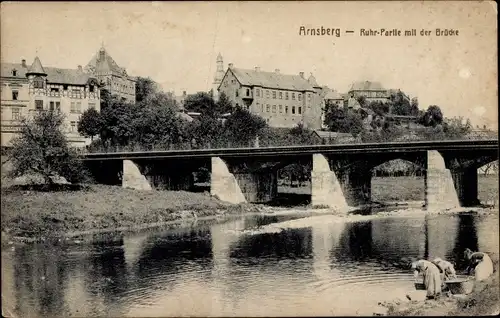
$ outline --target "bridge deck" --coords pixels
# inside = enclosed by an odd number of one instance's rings
[[[177,150],[155,151],[127,152],[91,153],[82,155],[83,160],[108,160],[131,159],[150,159],[173,158],[207,158],[216,156],[227,157],[256,157],[309,155],[314,153],[333,154],[358,154],[392,152],[415,152],[433,150],[448,151],[446,150],[459,151],[498,150],[498,139],[493,139],[489,140],[479,140],[427,141],[400,142],[378,143],[352,144],[317,145],[303,146],[291,146],[256,148],[236,148],[214,149]]]

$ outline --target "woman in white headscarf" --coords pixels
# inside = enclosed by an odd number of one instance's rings
[[[426,260],[419,260],[412,263],[412,268],[414,271],[414,277],[417,278],[420,272],[422,275],[424,280],[424,284],[427,291],[427,299],[433,299],[437,298],[441,295],[442,287],[442,282],[439,268],[431,262]]]
[[[466,260],[470,263],[467,269],[467,273],[470,274],[471,270],[474,269],[474,272],[476,281],[481,281],[486,279],[493,274],[493,264],[491,259],[488,254],[481,252],[473,252],[469,249],[467,247],[464,253]]]

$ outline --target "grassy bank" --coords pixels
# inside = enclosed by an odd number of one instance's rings
[[[93,230],[140,226],[146,224],[159,223],[188,218],[225,215],[233,213],[240,213],[254,209],[251,205],[233,205],[223,202],[211,197],[207,194],[178,191],[139,191],[111,186],[93,185],[81,190],[73,191],[45,192],[2,189],[1,212],[2,210],[1,231],[11,236],[31,237],[52,236],[59,236],[67,233]]]

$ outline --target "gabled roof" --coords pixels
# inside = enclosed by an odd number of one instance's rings
[[[107,73],[111,72],[113,75],[122,76],[128,76],[124,68],[119,67],[112,57],[108,54],[106,50],[102,47],[92,58],[85,68],[86,71],[90,73]]]
[[[259,86],[267,88],[282,89],[305,91],[314,91],[313,86],[305,79],[298,75],[289,75],[273,72],[258,71],[238,68],[230,68],[227,72],[231,71],[240,83],[241,85],[254,86]]]
[[[27,73],[40,74],[46,74],[44,68],[43,68],[39,58],[36,56],[32,64],[29,68]]]
[[[26,74],[28,70],[28,68],[27,67],[23,67],[21,63],[0,63],[1,67],[0,76],[3,77],[9,77],[22,79],[26,79]],[[12,71],[15,69],[17,71],[15,76],[13,76]]]
[[[380,82],[362,81],[358,82],[356,82],[352,84],[350,89],[348,90],[351,91],[385,91]]]

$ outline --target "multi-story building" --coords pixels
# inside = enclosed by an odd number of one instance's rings
[[[112,57],[108,54],[104,47],[101,47],[84,69],[85,71],[99,80],[103,90],[107,90],[112,95],[117,95],[125,99],[131,103],[135,103],[135,96],[136,92],[135,87],[136,81],[134,77],[129,76],[124,68],[119,67]]]
[[[378,101],[385,102],[389,101],[390,95],[389,90],[383,88],[381,84],[378,82],[364,81],[356,82],[352,84],[348,92],[349,97],[357,98],[363,96],[366,98],[367,102]]]
[[[65,69],[43,66],[39,58],[37,56],[29,68],[24,59],[19,63],[1,63],[1,147],[9,146],[11,140],[19,130],[22,117],[28,117],[38,111],[47,110],[60,110],[65,116],[64,130],[71,145],[77,147],[85,145],[89,140],[77,133],[77,123],[82,113],[90,107],[100,111],[100,93],[98,80],[83,71],[81,65],[76,69]]]
[[[253,70],[235,68],[231,62],[218,88],[219,93],[224,92],[235,106],[242,106],[251,112],[264,118],[271,127],[291,128],[300,123],[311,129],[319,129],[321,125],[322,101],[321,93],[323,89],[317,83],[315,77],[311,74],[307,80],[302,72],[298,75],[281,74],[278,68],[273,72],[262,71],[257,67]]]

